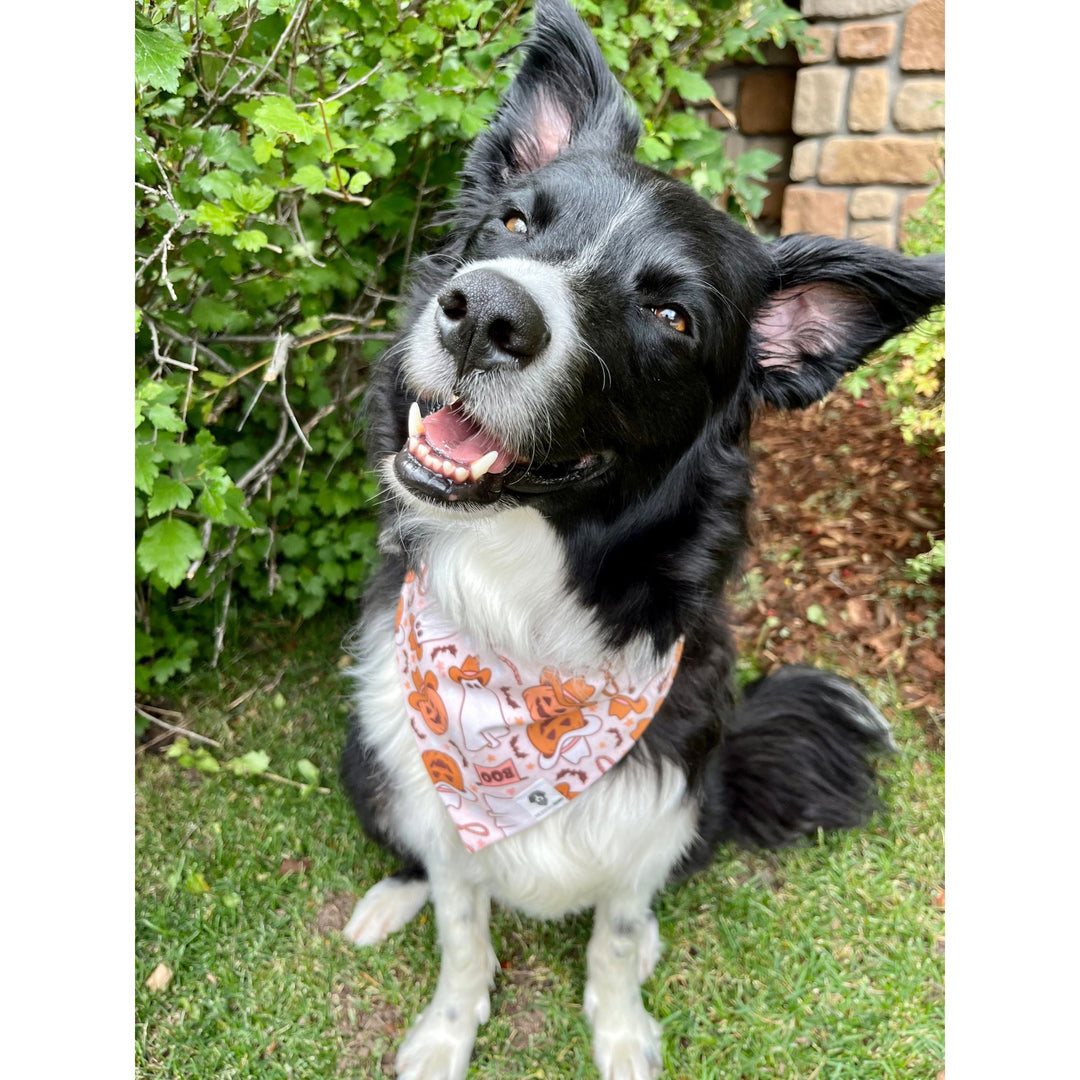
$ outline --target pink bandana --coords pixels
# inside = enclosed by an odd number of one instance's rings
[[[407,573],[399,601],[395,638],[410,722],[423,762],[468,851],[474,852],[531,825],[568,803],[630,751],[659,709],[673,681],[683,648],[680,638],[652,677],[643,682],[623,668],[613,667],[564,677],[558,669],[528,670],[498,654],[487,655],[428,604],[423,578]]]

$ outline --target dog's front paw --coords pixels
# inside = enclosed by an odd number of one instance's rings
[[[621,1018],[621,1022],[606,1024],[602,1021],[594,1022],[593,1041],[594,1059],[602,1080],[653,1080],[660,1075],[662,1068],[660,1026],[642,1008],[637,1016]]]
[[[383,940],[391,933],[400,929],[413,918],[430,896],[428,882],[424,879],[403,880],[397,877],[390,877],[381,881],[374,886],[358,901],[348,922],[343,930],[344,936],[358,946],[373,945]]]
[[[461,1009],[456,1006],[437,1007],[433,1004],[418,1019],[407,1035],[396,1056],[395,1070],[398,1080],[462,1080],[466,1075],[478,1024],[488,1010],[478,1005],[473,1009]]]

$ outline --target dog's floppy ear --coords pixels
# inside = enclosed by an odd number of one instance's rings
[[[533,25],[524,44],[525,58],[488,129],[477,136],[462,172],[463,192],[492,193],[509,180],[539,170],[570,145],[588,145],[632,154],[641,130],[636,113],[608,68],[593,35],[565,0],[535,0]]]
[[[842,375],[850,371],[887,340],[915,322],[944,300],[944,256],[909,257],[861,242],[798,234],[785,237],[767,245],[773,261],[773,278],[768,298],[753,318],[750,338],[751,378],[762,400],[787,408],[802,408],[824,397]]]

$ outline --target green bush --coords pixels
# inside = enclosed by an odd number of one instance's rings
[[[329,599],[355,600],[375,555],[374,480],[364,469],[356,410],[369,366],[394,330],[400,284],[413,254],[438,234],[431,217],[450,200],[465,146],[484,125],[510,75],[497,59],[522,38],[524,1],[454,0],[403,5],[397,0],[188,0],[136,4],[136,552],[137,690],[146,694],[198,661],[215,661],[236,619],[311,615]],[[765,194],[759,182],[775,158],[757,151],[730,162],[704,114],[711,92],[703,71],[714,60],[800,39],[800,17],[777,0],[690,5],[662,0],[578,0],[609,61],[644,112],[643,160],[677,173],[739,215],[755,215]]]
[[[872,362],[847,376],[844,385],[858,399],[874,379],[880,381],[886,390],[886,404],[907,443],[916,444],[928,450],[943,449],[945,426],[944,403],[945,314],[943,307],[935,310],[917,325],[889,341]],[[942,179],[928,196],[926,201],[907,221],[902,249],[908,255],[923,255],[945,252],[945,187]]]

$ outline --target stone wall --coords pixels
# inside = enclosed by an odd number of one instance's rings
[[[802,11],[811,24],[816,46],[798,55],[792,49],[767,52],[768,67],[730,66],[711,73],[710,79],[727,114],[715,110],[713,122],[722,127],[736,126],[727,135],[729,151],[735,154],[760,146],[782,156],[769,177],[769,194],[759,222],[764,233],[816,232],[839,237],[861,238],[890,248],[898,245],[904,220],[924,199],[944,144],[944,0],[803,0]]]

